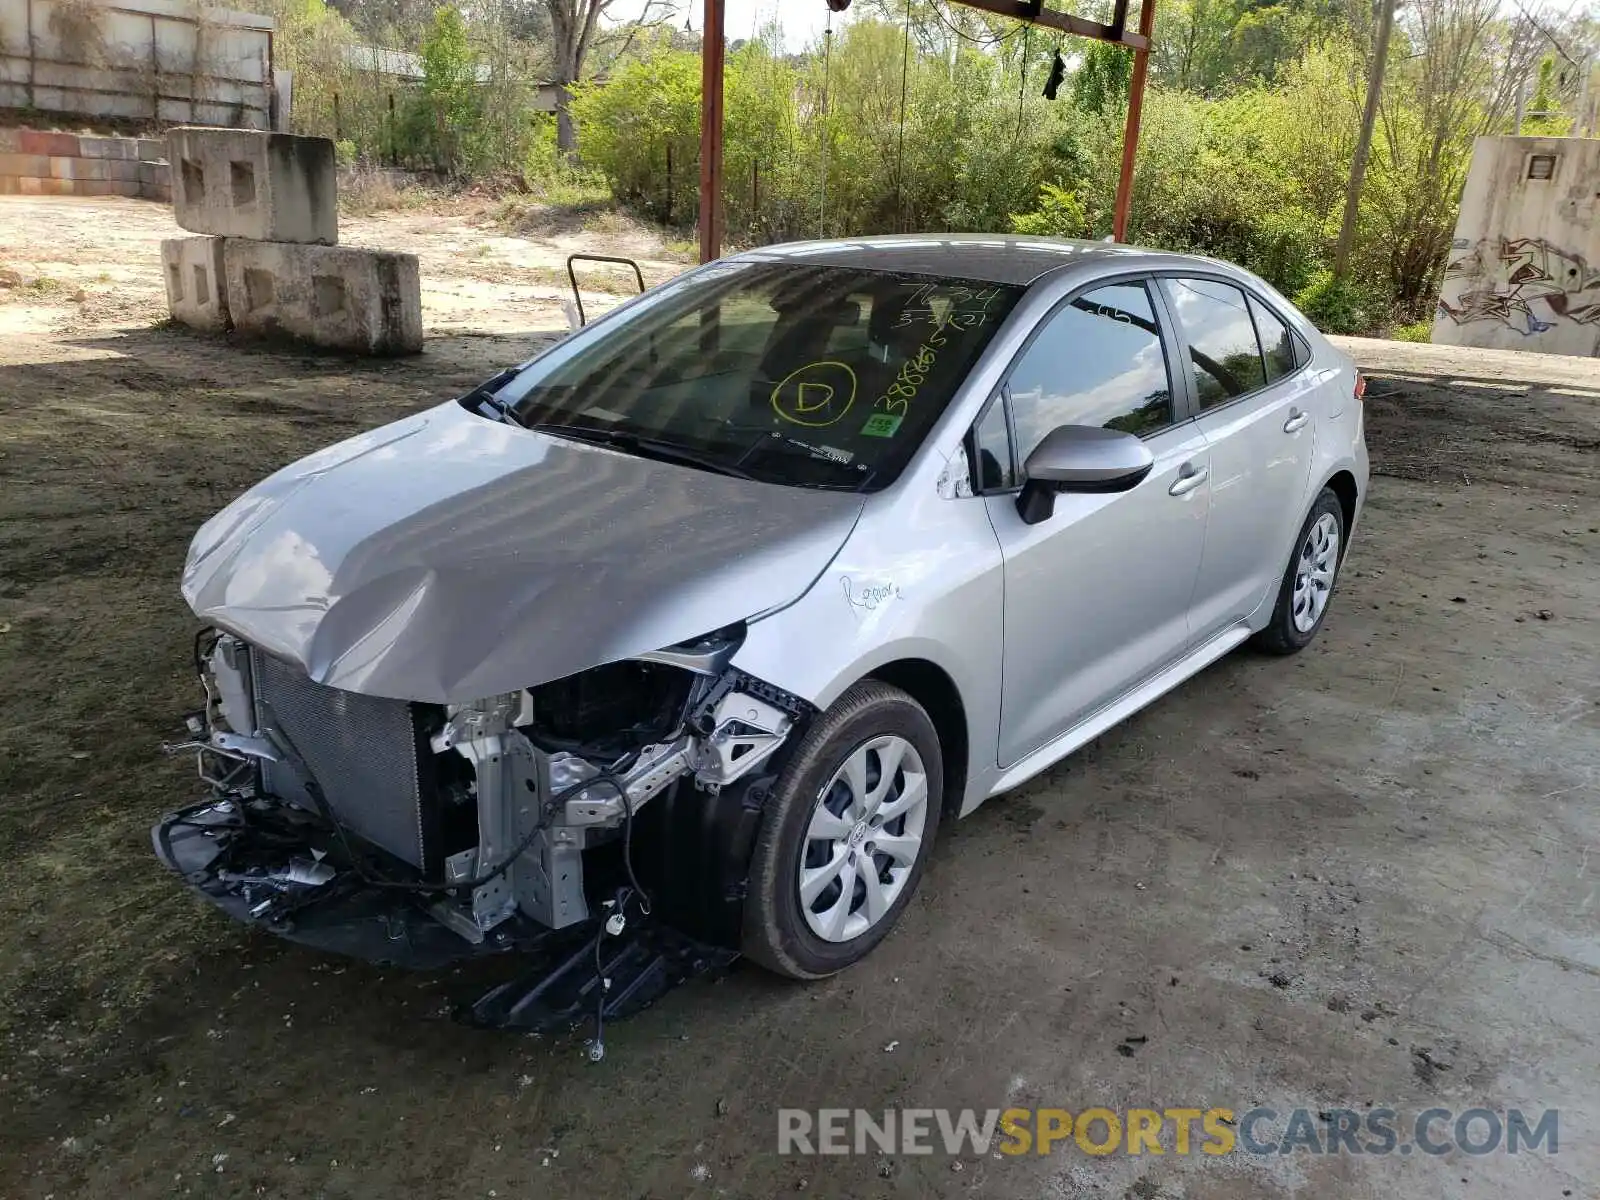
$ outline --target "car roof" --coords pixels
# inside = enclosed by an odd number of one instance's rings
[[[873,236],[852,239],[798,242],[767,246],[729,257],[737,261],[781,261],[857,267],[873,270],[922,274],[1025,286],[1064,266],[1132,257],[1171,258],[1130,246],[1105,242],[994,234],[922,234]]]

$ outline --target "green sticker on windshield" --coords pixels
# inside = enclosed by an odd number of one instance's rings
[[[903,420],[903,415],[883,413],[878,413],[871,416],[860,431],[863,436],[880,437],[891,437],[895,434]]]

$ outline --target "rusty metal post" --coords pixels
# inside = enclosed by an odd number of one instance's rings
[[[708,262],[720,256],[723,230],[722,192],[723,174],[724,63],[725,51],[724,0],[704,0],[704,25],[702,41],[702,80],[699,229],[701,262]]]
[[[1135,55],[1125,127],[1123,152],[1115,203],[1113,237],[1119,243],[1126,239],[1143,99],[1147,75],[1149,51],[1148,46],[1154,30],[1155,0],[1143,0],[1139,16],[1139,34],[1146,46],[1133,50]]]

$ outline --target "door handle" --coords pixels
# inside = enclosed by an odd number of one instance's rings
[[[1295,433],[1306,425],[1310,419],[1310,415],[1296,408],[1292,408],[1290,414],[1283,427],[1285,433]]]
[[[1190,463],[1185,463],[1180,469],[1177,477],[1169,488],[1169,495],[1176,496],[1183,496],[1194,490],[1204,483],[1209,476],[1209,467],[1201,467],[1197,469]]]

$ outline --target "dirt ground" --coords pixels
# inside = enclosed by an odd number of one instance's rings
[[[1584,361],[1351,341],[1366,372],[1374,485],[1325,632],[1295,660],[1236,653],[1031,784],[951,828],[903,925],[864,966],[813,987],[782,983],[742,965],[722,982],[691,984],[609,1034],[606,1061],[588,1064],[579,1041],[475,1032],[447,1018],[457,981],[346,965],[245,931],[187,896],[149,854],[147,825],[199,791],[189,762],[156,753],[197,699],[187,663],[193,626],[176,588],[187,540],[201,520],[263,474],[329,441],[428,405],[527,355],[562,320],[549,270],[567,246],[512,239],[449,214],[395,213],[346,223],[346,240],[421,253],[428,353],[394,364],[237,346],[163,327],[156,240],[174,233],[166,210],[134,201],[3,200],[0,207],[0,368],[0,1196],[424,1197],[945,1196],[1166,1198],[1600,1196],[1600,862],[1600,628],[1600,366]],[[1011,1106],[1112,1107],[1560,1109],[1560,1152],[1406,1157],[1088,1156],[1069,1146],[1048,1157],[779,1157],[778,1108]],[[605,236],[573,234],[565,245],[606,248]]]

